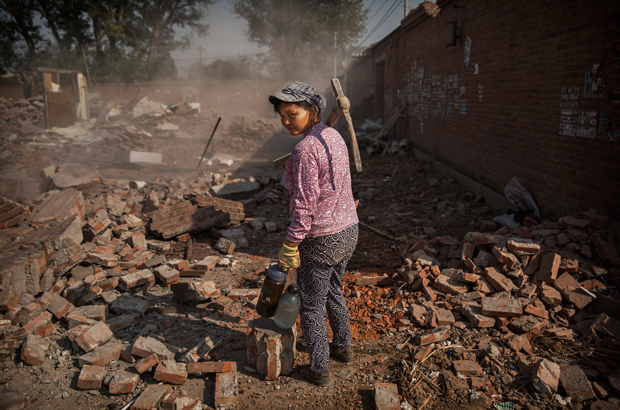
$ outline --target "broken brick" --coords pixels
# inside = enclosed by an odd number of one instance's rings
[[[487,267],[489,268],[484,269],[483,274],[486,280],[498,291],[510,292],[516,289],[516,287],[512,281],[492,267]]]
[[[516,239],[512,239],[507,241],[506,246],[508,251],[513,253],[518,256],[525,255],[537,255],[540,251],[540,245],[530,240]]]
[[[482,311],[480,306],[474,303],[470,303],[461,307],[461,312],[465,315],[472,324],[477,327],[487,328],[495,326],[495,319],[491,317],[482,314]]]
[[[145,269],[123,276],[119,278],[119,289],[126,291],[132,289],[145,284],[149,282],[154,282],[155,278],[152,272],[148,269]]]
[[[69,328],[82,324],[94,324],[93,322],[105,321],[107,314],[107,306],[103,305],[93,305],[89,306],[85,306],[77,308],[71,311],[66,317],[69,322]]]
[[[167,261],[166,264],[170,266],[179,271],[189,270],[189,263],[187,260],[183,259],[175,259],[173,260]]]
[[[27,333],[33,332],[36,329],[41,326],[45,326],[50,323],[52,318],[52,314],[46,311],[41,313],[23,326],[22,325],[22,329]]]
[[[556,279],[558,273],[561,260],[561,256],[557,254],[553,253],[549,253],[542,256],[539,270],[537,278],[540,282],[551,283]]]
[[[158,364],[154,374],[154,378],[161,381],[179,385],[184,385],[188,377],[187,366],[185,363],[178,363],[173,360],[164,360]]]
[[[566,272],[561,275],[554,281],[553,286],[555,288],[559,291],[562,296],[565,301],[571,292],[579,288],[579,282],[572,277],[570,273]]]
[[[169,266],[164,264],[159,266],[154,269],[155,274],[160,281],[163,285],[167,285],[175,283],[179,280],[180,276],[180,272],[177,270]]]
[[[14,308],[17,304],[19,300],[19,295],[6,291],[1,291],[0,294],[0,311],[7,311]]]
[[[253,300],[258,297],[260,293],[260,289],[257,288],[253,289],[234,289],[229,292],[226,296],[235,301],[239,301],[244,298],[248,300]]]
[[[208,256],[203,259],[194,265],[194,269],[200,270],[207,271],[211,269],[216,265],[219,260],[219,257],[215,256]]]
[[[542,359],[534,368],[532,375],[532,385],[541,393],[550,397],[557,391],[561,373],[559,365],[546,359]]]
[[[105,374],[105,368],[100,366],[85,365],[81,371],[78,379],[77,386],[82,389],[87,390],[100,389],[102,385]]]
[[[583,401],[596,398],[591,384],[582,369],[576,365],[567,365],[563,366],[560,366],[560,381],[566,393],[572,400]]]
[[[215,301],[213,306],[218,310],[222,311],[226,311],[230,309],[233,303],[233,300],[229,298],[224,296],[219,296]]]
[[[115,331],[123,329],[134,325],[140,323],[141,319],[140,313],[129,312],[118,316],[116,316],[107,320],[106,323],[111,331]]]
[[[183,302],[199,302],[208,301],[212,298],[220,297],[220,290],[215,288],[215,283],[212,281],[206,281],[202,282],[197,282],[172,284],[171,287],[176,299]]]
[[[157,355],[156,354],[152,354],[152,355],[141,359],[136,362],[135,367],[136,371],[141,374],[145,372],[150,370],[155,365],[159,364],[159,359]]]
[[[61,296],[57,294],[53,294],[51,298],[50,302],[47,306],[47,310],[53,314],[56,319],[60,319],[61,318],[74,309],[74,306],[68,301]]]
[[[224,253],[225,254],[232,254],[235,248],[235,243],[223,237],[222,237],[220,238],[219,238],[214,248]]]
[[[509,270],[516,266],[520,266],[520,263],[516,256],[509,252],[507,252],[505,248],[501,248],[497,246],[492,247],[492,251],[497,260],[502,264],[505,265],[506,269]]]
[[[548,320],[532,316],[524,315],[514,319],[509,323],[508,328],[513,332],[517,334],[525,334],[530,339],[534,336],[540,334],[545,327],[549,324]]]
[[[474,361],[470,360],[454,360],[453,363],[454,371],[466,376],[477,376],[482,374],[482,369],[478,363]]]
[[[156,410],[158,407],[162,399],[173,391],[172,387],[168,385],[149,385],[141,394],[134,403],[130,410]]]
[[[123,345],[116,343],[111,343],[101,346],[95,348],[95,349],[88,353],[79,357],[79,365],[83,367],[83,366],[87,365],[104,366],[109,363],[119,358],[124,347]]]
[[[214,399],[216,408],[228,407],[230,405],[235,406],[239,392],[238,387],[238,377],[236,372],[225,372],[223,373],[216,373],[216,379]]]
[[[141,336],[133,343],[131,354],[142,357],[147,357],[153,354],[157,354],[160,359],[174,359],[175,353],[169,350],[166,345],[159,341],[150,337],[145,337]]]
[[[457,294],[468,292],[469,288],[464,284],[441,273],[435,280],[433,287],[443,292],[456,295]]]
[[[451,332],[448,327],[439,327],[434,329],[433,329],[415,337],[415,343],[418,345],[424,345],[437,342],[443,340],[450,338]]]
[[[49,347],[49,342],[41,337],[31,334],[30,333],[24,342],[22,346],[21,359],[31,366],[41,366],[44,361],[46,353]]]
[[[523,314],[522,304],[519,300],[504,298],[483,297],[481,301],[481,311],[483,315],[495,317],[515,317]]]
[[[92,351],[96,347],[106,342],[112,338],[113,334],[108,327],[104,322],[98,322],[90,327],[90,328],[76,338],[76,342],[83,349],[87,352]]]
[[[237,362],[199,362],[197,363],[189,363],[187,369],[189,374],[196,375],[202,375],[210,373],[235,372],[237,371]]]
[[[576,309],[582,309],[585,307],[595,299],[595,297],[585,291],[581,289],[577,289],[570,292],[567,298],[567,302],[572,303]]]
[[[438,309],[433,311],[433,315],[432,317],[431,324],[433,327],[442,326],[447,326],[452,324],[456,321],[451,311],[446,309]]]
[[[552,307],[561,305],[562,300],[562,296],[559,291],[552,287],[542,284],[542,290],[541,297],[542,301],[546,303],[547,305]]]
[[[127,394],[133,392],[140,378],[139,375],[120,370],[113,376],[114,377],[110,380],[109,387],[109,394]]]

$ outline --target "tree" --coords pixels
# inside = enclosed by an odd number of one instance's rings
[[[147,79],[152,79],[161,74],[159,68],[170,59],[170,51],[177,49],[183,49],[188,48],[192,34],[205,35],[208,30],[208,25],[204,23],[208,10],[208,6],[212,4],[213,0],[135,0],[134,4],[137,18],[134,28],[133,38],[143,40],[140,46],[141,57],[144,58],[144,73]],[[175,38],[175,27],[188,27],[192,29],[182,38]]]
[[[295,0],[232,0],[233,9],[236,14],[247,21],[248,25],[246,34],[249,40],[261,46],[269,46],[269,56],[282,75],[289,78],[297,78],[301,76],[322,77],[329,73],[329,68],[333,62],[335,33],[337,33],[337,47],[342,48],[353,43],[364,31],[369,9],[364,9],[362,0],[307,0],[302,2]]]
[[[170,55],[171,51],[188,47],[192,34],[205,35],[209,26],[204,23],[209,7],[215,0],[0,0],[0,41],[9,42],[0,46],[0,57],[10,59],[0,62],[0,69],[9,69],[26,56],[29,64],[32,68],[42,64],[50,64],[59,68],[84,69],[84,53],[90,61],[91,77],[101,81],[169,78],[176,76],[176,68]],[[54,42],[53,46],[44,37],[40,26],[45,26]],[[176,35],[177,28],[189,28],[182,37]]]
[[[37,52],[39,47],[44,41],[40,33],[38,25],[34,23],[35,15],[35,4],[34,0],[0,0],[0,27],[2,30],[2,37],[22,40],[26,46],[28,65],[33,69],[37,64]]]

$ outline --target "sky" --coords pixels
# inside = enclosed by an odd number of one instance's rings
[[[265,51],[247,40],[244,33],[246,28],[245,20],[238,18],[232,11],[232,7],[227,0],[219,0],[211,7],[207,18],[210,26],[209,35],[202,37],[193,37],[190,46],[187,50],[173,52],[172,56],[180,73],[192,63],[200,60],[200,52],[198,48],[202,47],[203,64],[208,64],[218,59],[223,59],[245,55],[251,56]],[[360,45],[365,48],[386,36],[397,27],[404,16],[404,0],[364,0],[365,7],[370,8],[367,29],[359,41],[366,40]],[[422,0],[408,0],[408,9],[410,10],[416,7]],[[370,37],[366,38],[368,33],[376,29]],[[378,28],[377,26],[385,16],[383,23]]]

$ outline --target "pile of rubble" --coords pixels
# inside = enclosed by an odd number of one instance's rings
[[[0,137],[4,137],[13,132],[21,132],[21,128],[30,128],[37,124],[42,124],[44,117],[44,105],[42,96],[36,96],[28,99],[21,99],[17,101],[0,97]]]
[[[409,332],[410,336],[398,349],[409,347],[409,353],[402,356],[398,386],[403,397],[421,406],[434,396],[455,393],[465,398],[481,400],[484,405],[489,405],[501,395],[512,404],[545,407],[553,401],[565,403],[608,398],[610,388],[620,392],[620,322],[617,318],[620,301],[611,297],[620,278],[619,231],[611,229],[606,217],[590,212],[562,218],[557,222],[546,221],[534,226],[503,227],[492,233],[468,232],[462,240],[445,236],[406,239],[405,263],[394,276],[362,277],[350,282],[346,294],[354,299],[350,305],[352,320],[373,329],[375,333]],[[484,220],[479,222],[482,228],[497,229],[493,222]],[[523,393],[530,383],[533,388],[528,395]],[[359,336],[372,337],[370,329]],[[378,286],[369,290],[368,285]]]
[[[273,230],[273,222],[245,217],[259,199],[265,202],[271,188],[256,182],[249,185],[265,189],[253,197],[240,202],[211,196],[209,188],[224,192],[223,187],[238,194],[248,189],[247,181],[234,181],[223,175],[206,173],[192,181],[159,181],[139,189],[110,180],[96,181],[96,186],[81,186],[81,191],[71,189],[50,191],[31,201],[28,207],[0,197],[0,356],[16,354],[30,366],[41,366],[47,356],[63,357],[59,335],[68,336],[81,368],[77,384],[80,389],[101,389],[105,384],[111,395],[131,394],[140,383],[144,390],[132,406],[136,409],[167,408],[202,409],[202,400],[180,395],[168,385],[144,385],[141,375],[148,374],[159,382],[183,385],[189,376],[215,373],[215,404],[217,408],[233,408],[237,394],[236,363],[213,361],[219,356],[212,353],[219,343],[209,337],[202,338],[196,346],[181,348],[132,329],[150,316],[174,307],[175,303],[211,303],[214,309],[227,311],[234,301],[256,299],[259,289],[233,289],[223,294],[213,281],[204,280],[203,275],[216,266],[229,266],[235,263],[231,256],[235,248],[249,245],[245,231],[231,226],[231,221],[237,224],[249,221],[254,229]],[[188,254],[186,259],[170,258],[176,243],[191,241],[190,233],[207,230],[218,239],[214,246],[215,254],[196,261]],[[22,399],[16,401],[15,408],[24,408]],[[118,358],[123,358],[127,365],[118,365]],[[153,291],[162,297],[152,299]]]
[[[63,128],[44,129],[42,96],[38,96],[31,99],[16,101],[0,99],[0,174],[0,195],[15,199],[32,199],[48,189],[48,178],[60,164],[90,163],[91,168],[108,167],[111,162],[122,166],[126,163],[165,165],[184,168],[194,168],[198,162],[219,115],[213,112],[199,114],[196,108],[187,108],[185,103],[166,105],[144,98],[139,101],[102,100],[98,98],[89,99],[91,120]],[[225,117],[210,146],[207,160],[214,151],[219,154],[257,151],[275,132],[276,125],[248,112],[246,117]],[[233,161],[223,161],[230,166]],[[46,169],[55,164],[54,169]]]

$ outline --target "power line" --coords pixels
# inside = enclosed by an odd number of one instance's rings
[[[370,19],[368,20],[369,22],[373,20],[371,19],[375,19],[374,18],[379,12],[387,2],[389,0],[385,0],[383,3]],[[374,5],[374,0],[373,3]],[[372,8],[372,3],[371,6]]]
[[[383,23],[390,14],[395,10],[399,0],[395,0],[395,1],[392,5],[387,11],[376,25],[358,45],[357,47],[359,47],[373,35],[376,31]]]
[[[373,29],[369,33],[357,46],[358,48],[375,33],[386,20],[390,17],[400,4],[404,0],[395,0],[394,4],[390,7],[386,13]]]

